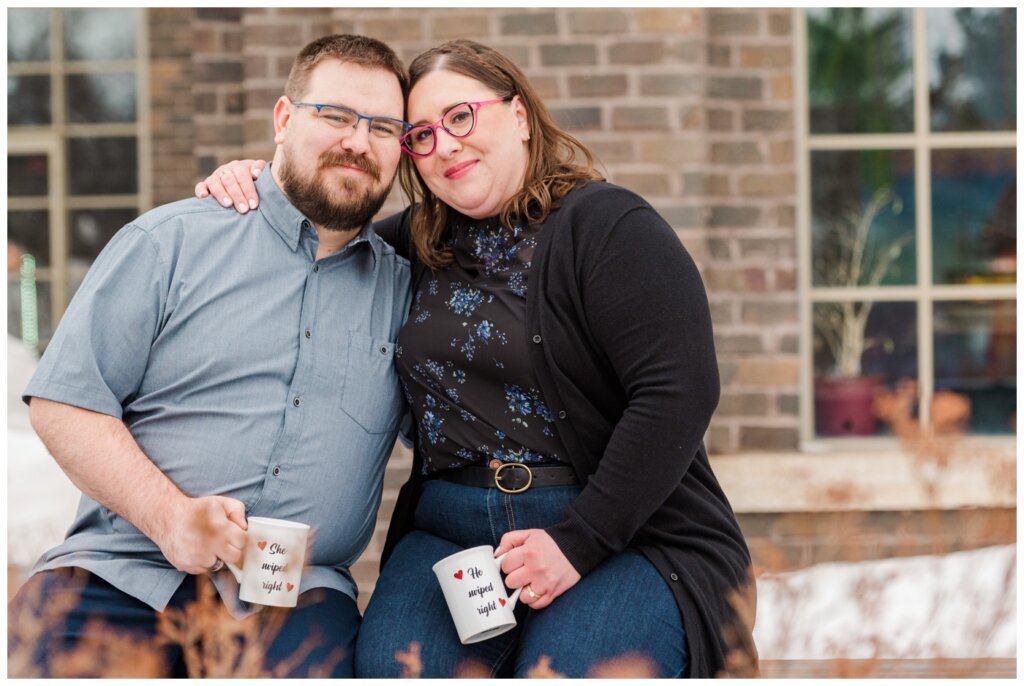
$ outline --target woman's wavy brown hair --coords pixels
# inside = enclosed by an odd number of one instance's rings
[[[528,163],[523,188],[505,203],[501,210],[501,222],[510,227],[515,218],[526,218],[531,224],[543,221],[561,198],[581,182],[604,179],[594,168],[594,156],[581,142],[558,127],[525,75],[512,61],[494,49],[470,40],[460,39],[445,43],[416,57],[410,66],[409,92],[427,74],[441,69],[467,76],[485,85],[500,97],[518,95],[525,106],[529,126]],[[420,260],[431,269],[438,269],[452,263],[452,251],[443,243],[449,208],[431,192],[416,170],[411,156],[403,155],[399,174],[401,186],[411,201],[411,235]],[[586,163],[576,160],[581,153]]]

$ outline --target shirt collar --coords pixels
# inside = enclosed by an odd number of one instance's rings
[[[316,232],[312,222],[289,201],[287,197],[277,184],[271,172],[271,164],[269,163],[256,180],[255,185],[260,199],[259,210],[294,253],[298,248],[303,230],[307,225],[310,230]],[[382,240],[375,233],[372,228],[372,222],[367,222],[360,232],[345,248],[367,241],[370,245],[375,262],[380,258]]]

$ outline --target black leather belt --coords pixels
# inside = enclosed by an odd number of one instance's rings
[[[480,465],[471,465],[459,468],[444,470],[436,473],[431,477],[457,484],[485,488],[496,488],[505,493],[520,493],[532,488],[548,486],[575,485],[580,484],[573,469],[567,465],[539,465],[529,466],[522,463],[503,463],[495,469]]]

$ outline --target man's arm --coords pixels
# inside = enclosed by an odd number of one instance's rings
[[[60,466],[78,488],[91,498],[126,519],[157,544],[168,561],[178,570],[192,574],[204,573],[218,558],[240,566],[246,538],[244,504],[237,500],[221,496],[190,497],[183,493],[144,453],[122,421],[115,417],[36,397],[31,400],[30,415],[32,426]]]

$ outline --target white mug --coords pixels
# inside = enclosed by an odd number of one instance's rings
[[[292,521],[261,517],[248,517],[247,540],[241,569],[230,563],[226,564],[240,585],[239,599],[246,602],[279,607],[296,607],[310,526]]]
[[[486,640],[503,633],[517,626],[513,611],[521,589],[508,596],[501,575],[500,564],[507,552],[495,559],[493,547],[485,545],[460,551],[437,562],[432,568],[438,579],[456,627],[461,643],[466,645]]]

